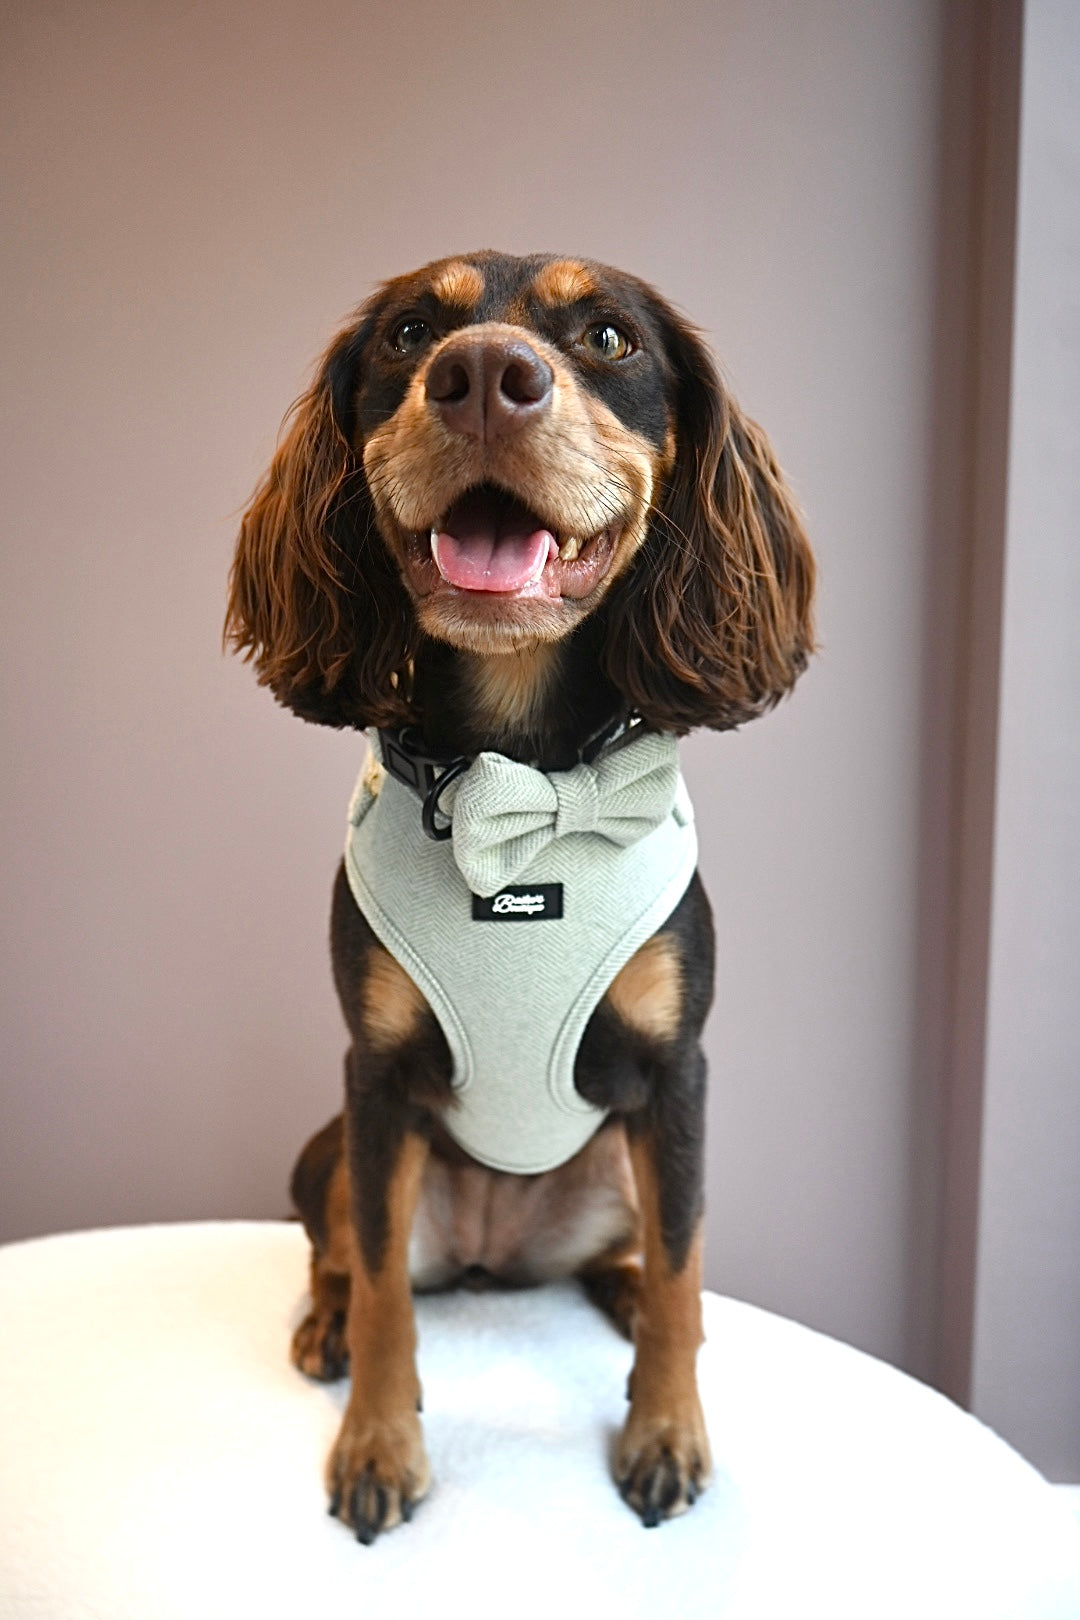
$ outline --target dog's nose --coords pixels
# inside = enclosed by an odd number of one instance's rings
[[[520,430],[549,408],[554,378],[549,364],[522,338],[501,336],[464,337],[448,345],[436,358],[426,380],[426,394],[431,406],[451,430],[484,442]]]

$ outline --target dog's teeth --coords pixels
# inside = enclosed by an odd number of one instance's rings
[[[559,555],[561,560],[568,561],[574,560],[578,557],[580,550],[580,543],[578,539],[574,537],[569,537],[564,541],[559,550]]]
[[[437,526],[433,526],[430,532],[430,541],[431,553],[441,577],[447,578],[440,561],[438,545],[439,533]]]

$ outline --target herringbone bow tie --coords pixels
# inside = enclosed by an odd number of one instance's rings
[[[660,825],[672,811],[678,786],[677,743],[673,736],[647,733],[615,749],[594,765],[580,764],[567,771],[546,773],[494,753],[481,753],[458,780],[451,799],[453,852],[459,868],[473,892],[487,898],[512,882],[551,843],[571,833],[596,833],[618,846],[630,846]]]

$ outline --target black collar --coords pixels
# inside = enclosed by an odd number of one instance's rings
[[[437,842],[451,837],[451,824],[436,821],[441,793],[468,768],[474,756],[462,755],[446,756],[433,753],[428,749],[417,725],[408,725],[396,728],[378,728],[383,768],[400,783],[412,790],[421,800],[421,823],[426,835]],[[585,742],[578,752],[578,763],[592,763],[606,746],[629,724],[628,717],[619,714]]]

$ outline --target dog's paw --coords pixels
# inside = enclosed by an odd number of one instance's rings
[[[341,1379],[348,1371],[349,1357],[346,1339],[346,1321],[344,1311],[324,1310],[311,1310],[300,1324],[293,1337],[290,1353],[293,1364],[308,1377],[324,1382],[331,1382]]]
[[[633,1404],[616,1449],[614,1472],[620,1494],[646,1527],[654,1527],[664,1520],[685,1512],[707,1486],[713,1468],[701,1406],[696,1398],[679,1414],[647,1410]]]
[[[420,1423],[414,1411],[387,1416],[368,1416],[349,1409],[327,1464],[327,1485],[330,1498],[329,1511],[348,1525],[363,1544],[370,1545],[381,1532],[410,1519],[414,1508],[430,1486],[430,1467],[424,1447]]]
[[[586,1295],[622,1335],[632,1343],[640,1307],[642,1283],[642,1270],[640,1262],[634,1257],[607,1264],[596,1264],[579,1275]]]

